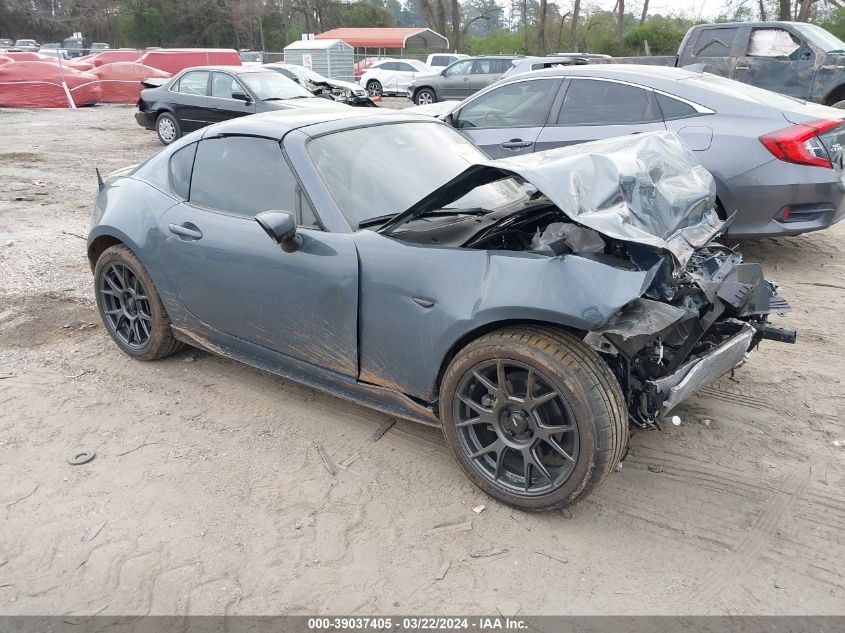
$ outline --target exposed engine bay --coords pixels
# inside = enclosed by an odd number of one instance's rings
[[[479,230],[480,220],[471,217],[426,219],[422,228],[412,223],[397,235],[405,241],[487,250],[531,252],[550,257],[578,256],[598,260],[612,267],[649,272],[650,281],[641,297],[625,306],[604,325],[582,334],[585,341],[600,353],[614,370],[627,398],[631,423],[640,426],[652,425],[692,392],[742,363],[746,355],[764,339],[794,343],[795,331],[770,326],[767,319],[772,312],[783,316],[790,307],[778,294],[776,285],[764,279],[760,265],[744,263],[739,252],[713,241],[693,251],[684,267],[667,254],[649,246],[614,240],[570,220],[562,211],[542,198],[520,212],[510,214]],[[470,230],[476,234],[461,243],[454,242],[463,239]]]
[[[727,225],[717,214],[715,181],[680,140],[672,133],[653,133],[594,142],[475,165],[400,215],[389,229],[404,242],[526,254],[559,262],[566,275],[542,267],[543,280],[530,287],[545,287],[563,316],[580,320],[579,335],[612,366],[626,397],[632,425],[653,425],[693,392],[739,366],[763,338],[793,344],[796,332],[768,325],[770,314],[783,314],[790,308],[773,283],[765,279],[760,264],[744,263],[739,252],[716,241]],[[520,202],[493,209],[461,207],[462,195],[509,178],[524,192]]]

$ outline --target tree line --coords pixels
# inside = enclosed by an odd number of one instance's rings
[[[649,0],[617,0],[613,9],[599,9],[586,0],[388,0],[4,0],[0,2],[0,37],[34,38],[42,42],[58,42],[79,30],[90,41],[105,41],[114,47],[185,46],[248,48],[254,50],[278,51],[305,33],[317,33],[341,26],[360,27],[427,26],[449,38],[452,50],[473,54],[500,53],[544,54],[554,52],[587,52],[617,55],[674,54],[686,30],[700,19],[683,15],[649,15]],[[808,21],[820,24],[838,36],[845,39],[845,0],[724,0],[720,14],[709,19],[718,21],[764,19]]]

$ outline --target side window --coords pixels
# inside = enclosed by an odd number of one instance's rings
[[[440,66],[447,65],[449,61],[446,56],[433,56],[431,62],[431,66]]]
[[[502,74],[508,71],[513,65],[512,60],[506,59],[499,59],[493,60],[492,67],[492,72],[496,74]]]
[[[749,39],[747,54],[749,56],[782,58],[797,59],[797,54],[801,46],[801,42],[786,30],[774,28],[762,28],[753,30]]]
[[[483,95],[466,105],[460,112],[455,123],[456,128],[534,127],[544,125],[552,102],[555,96],[558,79],[544,79],[519,82],[504,85]]]
[[[416,69],[414,67],[407,63],[402,62],[398,62],[397,65],[399,71],[408,72],[416,72]]]
[[[740,29],[735,27],[731,28],[720,28],[704,29],[700,32],[693,50],[693,57],[726,57],[730,56],[732,47]]]
[[[660,121],[660,116],[653,106],[647,90],[638,87],[609,81],[595,80],[573,79],[567,91],[557,119],[557,125],[593,125],[631,124]]]
[[[170,180],[172,191],[183,200],[187,200],[189,196],[190,183],[197,143],[192,143],[173,153],[170,158],[169,163]]]
[[[187,73],[182,76],[176,89],[178,93],[200,96],[207,96],[207,86],[209,73],[206,71],[196,71]]]
[[[493,72],[492,69],[493,60],[486,59],[488,60],[476,60],[473,64],[472,70],[472,74],[489,74]]]
[[[655,92],[657,101],[663,116],[664,120],[671,120],[683,118],[696,115],[697,111],[693,107],[688,104],[668,96]]]
[[[284,157],[278,142],[268,139],[232,136],[228,137],[206,139],[200,142],[196,154],[190,190],[190,201],[195,204],[221,211],[250,217],[262,211],[277,210],[296,212],[296,194],[297,182]]]
[[[463,61],[450,65],[446,71],[446,75],[448,76],[469,74],[471,68],[473,63],[472,61]]]
[[[398,62],[385,62],[376,67],[382,70],[394,71],[398,70]]]
[[[212,84],[211,97],[232,99],[232,92],[244,92],[235,78],[227,74],[215,72],[212,79]]]
[[[322,229],[321,225],[311,204],[306,195],[299,189],[298,199],[300,204],[298,219],[298,224],[307,228]]]

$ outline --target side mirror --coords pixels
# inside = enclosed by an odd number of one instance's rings
[[[240,100],[248,104],[251,102],[251,98],[246,94],[242,92],[232,92],[232,99]]]
[[[285,211],[266,211],[256,215],[255,219],[261,227],[276,243],[280,245],[285,252],[294,252],[299,246],[301,242],[301,237],[297,235],[297,229],[295,217],[292,213]]]

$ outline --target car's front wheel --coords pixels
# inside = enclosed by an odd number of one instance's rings
[[[167,112],[163,112],[157,117],[156,126],[156,131],[159,139],[164,145],[168,145],[178,139],[181,135],[181,129],[178,121],[173,114]]]
[[[383,89],[382,85],[379,81],[375,80],[371,80],[367,82],[366,87],[367,92],[370,97],[381,97],[383,93]]]
[[[446,441],[463,470],[478,487],[503,503],[525,510],[554,510],[570,504],[589,494],[622,459],[628,440],[626,405],[617,379],[606,363],[591,348],[578,339],[555,329],[527,327],[497,331],[478,338],[458,353],[444,375],[440,394],[441,418]]]
[[[94,274],[97,306],[102,320],[111,337],[122,351],[138,360],[155,360],[169,355],[179,350],[184,345],[174,337],[169,319],[153,281],[136,255],[127,246],[120,244],[106,249],[96,262]]]
[[[422,88],[416,92],[414,97],[414,101],[416,105],[426,105],[438,102],[437,101],[436,93],[432,89],[428,88]]]

